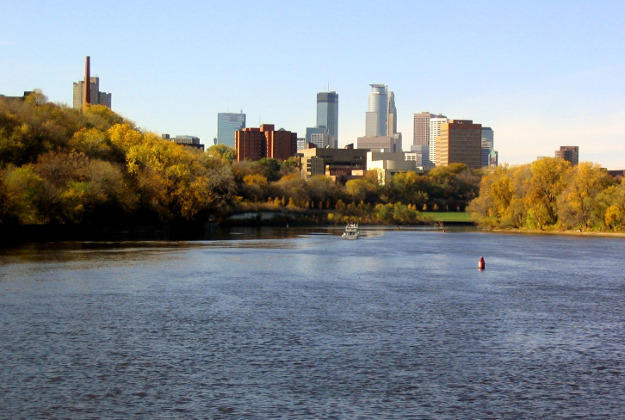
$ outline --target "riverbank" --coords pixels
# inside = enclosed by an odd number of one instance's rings
[[[213,222],[202,222],[200,223],[169,223],[146,225],[72,225],[68,224],[46,225],[14,225],[0,224],[0,246],[10,246],[14,244],[32,242],[88,241],[108,241],[112,242],[125,241],[152,241],[185,240],[196,240],[207,239],[216,232],[218,225]]]
[[[514,233],[536,235],[555,235],[578,236],[589,236],[604,237],[625,238],[625,232],[608,232],[567,230],[563,231],[553,230],[548,231],[529,229],[508,229],[498,228],[496,229],[483,229],[483,231],[491,233]]]

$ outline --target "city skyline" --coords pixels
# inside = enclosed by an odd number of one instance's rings
[[[453,0],[442,7],[428,2],[320,2],[288,7],[283,1],[254,2],[240,1],[235,5],[183,2],[146,7],[146,2],[91,4],[81,7],[64,7],[32,1],[5,4],[5,14],[11,17],[0,30],[0,94],[15,96],[38,87],[53,102],[72,105],[70,83],[83,79],[83,58],[90,55],[96,63],[92,75],[105,82],[105,91],[115,93],[114,111],[136,122],[142,128],[157,133],[172,132],[198,136],[208,145],[217,134],[217,113],[245,110],[250,127],[270,121],[303,137],[306,128],[316,124],[315,93],[334,90],[341,98],[339,146],[343,146],[364,135],[366,104],[370,84],[380,82],[393,87],[397,111],[397,131],[403,133],[405,151],[413,134],[413,114],[422,112],[443,113],[451,119],[469,119],[494,128],[500,163],[526,164],[567,144],[579,145],[580,161],[593,161],[611,169],[625,168],[625,52],[620,43],[625,36],[625,3],[608,0],[600,6],[583,0],[571,5],[535,2],[512,4],[488,1],[468,4]],[[363,23],[372,17],[389,23],[388,29],[371,34]],[[94,15],[102,27],[116,27],[104,37],[92,28]],[[162,29],[184,23],[185,31],[168,31]],[[268,24],[289,21],[289,26]]]

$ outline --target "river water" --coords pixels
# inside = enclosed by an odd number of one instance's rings
[[[608,238],[381,229],[370,228],[357,241],[341,240],[339,229],[232,230],[227,238],[197,242],[63,243],[0,250],[0,418],[566,418],[623,418],[625,407],[625,240]],[[487,269],[478,271],[477,262],[483,254]]]

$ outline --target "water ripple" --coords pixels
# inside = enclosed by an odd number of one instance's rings
[[[5,418],[276,418],[620,418],[625,405],[624,326],[625,316],[621,257],[625,243],[611,240],[460,233],[441,235],[434,231],[384,231],[357,241],[341,241],[337,235],[304,235],[281,239],[215,243],[112,249],[48,249],[44,257],[30,258],[25,251],[3,254],[0,269],[0,393]],[[476,270],[478,255],[487,255],[487,271]]]

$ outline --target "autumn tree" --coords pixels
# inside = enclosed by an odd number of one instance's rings
[[[363,202],[374,203],[378,201],[379,197],[380,183],[379,185],[378,173],[375,171],[366,171],[365,176],[362,178],[353,179],[347,181],[345,186],[346,188],[347,194],[353,202]]]
[[[620,184],[615,184],[608,187],[597,195],[595,201],[596,205],[594,214],[597,224],[603,222],[603,226],[606,230],[615,231],[625,231],[625,178],[623,178]]]
[[[558,199],[558,211],[559,221],[562,227],[566,229],[576,228],[583,229],[588,229],[592,227],[593,223],[593,212],[597,209],[596,196],[614,182],[613,178],[608,174],[606,170],[599,165],[588,162],[583,162],[571,168],[566,173],[566,185]]]
[[[558,220],[558,208],[557,204],[558,198],[566,186],[566,173],[570,166],[570,162],[557,158],[547,158],[536,160],[531,166],[531,179],[529,180],[528,193],[525,198],[525,205],[527,206],[528,221],[531,227],[535,227],[542,230],[549,226],[555,225]]]

